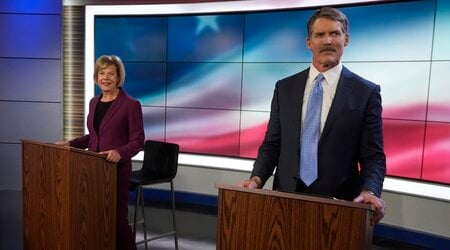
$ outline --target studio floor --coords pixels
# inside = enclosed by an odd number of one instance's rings
[[[216,241],[217,211],[215,207],[177,203],[176,220],[179,249],[186,250],[212,250],[216,249]],[[22,195],[21,191],[0,190],[0,250],[19,250],[23,249],[22,236],[23,225],[22,212]],[[171,212],[169,203],[152,200],[146,202],[146,212],[147,230],[150,235],[154,235],[166,232],[171,230]],[[378,238],[373,238],[373,250],[396,249],[409,250],[422,249],[426,249],[421,247],[407,244],[388,239]],[[170,236],[149,242],[148,249],[154,250],[175,249],[173,237]],[[137,230],[137,241],[143,239],[142,227],[139,226]],[[134,210],[131,204],[129,215],[131,222]],[[144,244],[139,244],[138,249],[145,249]]]
[[[178,242],[180,250],[212,250],[216,249],[216,241],[217,211],[215,207],[211,207],[195,205],[177,204],[176,220],[178,229]],[[146,206],[146,214],[149,225],[147,230],[153,235],[163,233],[171,230],[171,212],[169,203],[153,201],[148,203],[153,203]],[[407,244],[388,239],[380,238],[374,238],[372,250],[410,250],[427,249],[422,247]],[[149,242],[148,249],[155,250],[159,250],[174,249],[174,241],[173,237],[166,237]],[[137,240],[143,240],[142,228],[138,226],[137,233]],[[138,250],[146,249],[144,245],[139,244]],[[130,208],[130,221],[133,215],[133,210]]]

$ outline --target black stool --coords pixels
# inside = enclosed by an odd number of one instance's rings
[[[133,227],[133,233],[136,241],[136,224],[143,224],[144,236],[144,240],[135,243],[138,245],[144,243],[145,243],[145,249],[149,249],[147,242],[172,235],[174,236],[175,249],[178,249],[178,241],[176,233],[175,206],[175,198],[173,182],[177,172],[178,163],[179,145],[171,143],[147,140],[144,147],[144,158],[142,168],[131,173],[130,188],[133,191],[137,189]],[[172,201],[172,213],[173,231],[158,235],[151,238],[147,239],[147,234],[145,220],[145,209],[143,191],[144,186],[162,183],[166,182],[170,182]],[[142,219],[138,223],[137,218],[137,209],[139,205],[141,207]]]

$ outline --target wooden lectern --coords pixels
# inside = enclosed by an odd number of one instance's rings
[[[225,185],[215,185],[219,190],[218,205],[217,250],[245,250],[270,250],[317,249],[370,249],[372,240],[372,229],[371,221],[373,209],[372,205],[340,200],[261,189],[251,189]]]
[[[115,249],[116,243],[116,165],[106,161],[105,156],[95,153],[70,147],[66,147],[48,143],[41,143],[29,140],[22,140],[23,174],[23,197],[24,249],[59,249],[63,250],[96,249]]]

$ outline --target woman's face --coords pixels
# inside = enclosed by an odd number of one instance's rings
[[[111,65],[107,67],[99,71],[98,70],[97,79],[97,83],[103,93],[107,93],[116,91],[118,87],[119,79],[119,77],[117,73],[117,69],[115,65]]]

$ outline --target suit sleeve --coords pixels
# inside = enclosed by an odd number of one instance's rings
[[[251,177],[256,176],[260,177],[262,181],[262,185],[263,187],[268,178],[272,175],[275,168],[278,162],[279,155],[280,149],[280,143],[281,133],[280,128],[278,92],[278,82],[274,91],[274,92],[271,104],[271,108],[270,117],[265,136],[263,141],[259,149],[257,159],[255,160],[254,167],[252,171]]]
[[[70,141],[69,140],[69,145],[76,148],[84,149],[88,148],[88,146],[90,138],[89,134],[82,136],[74,139]]]
[[[129,136],[128,143],[118,148],[117,149],[123,161],[124,160],[129,160],[140,151],[143,149],[144,142],[145,138],[143,127],[143,117],[141,105],[138,101],[134,100],[129,106],[128,115],[128,130],[129,128],[128,134]]]
[[[382,107],[381,102],[380,87],[376,86],[370,97],[366,111],[361,139],[360,156],[359,160],[361,168],[361,174],[363,182],[362,189],[365,190],[369,190],[373,192],[379,197],[381,194],[383,183],[386,172],[386,159],[383,148],[382,116]]]
[[[69,145],[73,147],[83,149],[87,149],[89,146],[90,139],[90,134],[87,134],[69,141]],[[92,98],[89,103],[89,110],[91,110],[93,105],[94,99],[95,98]],[[91,119],[90,113],[87,119]]]

